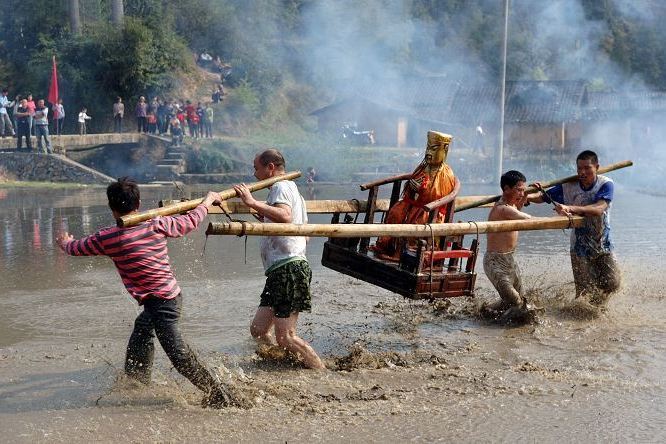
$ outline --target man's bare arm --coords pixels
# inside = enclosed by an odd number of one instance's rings
[[[291,207],[284,204],[276,204],[272,206],[260,201],[257,201],[252,195],[248,187],[244,184],[234,185],[234,188],[243,202],[249,207],[256,210],[261,216],[267,217],[273,221],[280,223],[290,223],[292,220]]]
[[[568,216],[568,215],[591,216],[601,216],[608,207],[608,201],[602,199],[592,204],[583,206],[563,205],[559,206],[556,210],[558,214]]]
[[[521,211],[515,208],[510,206],[506,206],[503,210],[503,215],[505,219],[510,220],[516,220],[531,219],[532,217],[531,215]]]

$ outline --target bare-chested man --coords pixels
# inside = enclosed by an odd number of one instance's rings
[[[522,292],[520,270],[514,258],[514,254],[518,241],[518,231],[487,233],[487,250],[483,260],[484,271],[488,278],[500,295],[500,300],[492,304],[482,306],[482,316],[506,322],[526,321],[533,317]],[[530,215],[520,211],[527,200],[525,175],[517,171],[511,170],[502,175],[500,182],[503,195],[490,211],[488,221],[531,219]]]

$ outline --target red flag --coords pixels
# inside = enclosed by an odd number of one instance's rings
[[[55,56],[53,56],[52,72],[47,101],[53,105],[56,105],[59,97],[57,74],[57,72]]]

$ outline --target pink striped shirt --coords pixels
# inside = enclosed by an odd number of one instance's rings
[[[146,297],[153,297],[171,299],[177,296],[181,290],[171,270],[168,256],[167,237],[181,237],[196,229],[207,213],[207,207],[203,203],[185,215],[159,217],[135,226],[126,228],[108,227],[80,240],[71,240],[61,246],[68,255],[80,256],[106,255],[112,259],[128,292],[141,304]]]

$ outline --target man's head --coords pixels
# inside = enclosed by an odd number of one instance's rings
[[[524,196],[526,189],[526,177],[521,172],[514,170],[510,170],[503,174],[500,180],[500,184],[504,201],[510,204],[514,204],[519,201]]]
[[[450,144],[452,140],[452,136],[444,133],[433,131],[428,131],[427,136],[427,143],[425,157],[426,162],[432,165],[439,165],[446,161]]]
[[[589,150],[585,150],[578,155],[576,161],[577,169],[577,173],[580,185],[584,188],[590,188],[596,182],[599,165],[597,153]]]
[[[130,213],[138,209],[140,204],[140,192],[137,183],[132,179],[128,177],[123,177],[118,179],[118,181],[110,184],[107,188],[107,192],[108,204],[112,211],[119,216],[122,216]]]
[[[119,95],[117,98],[117,103],[121,103],[122,101],[122,99]]]
[[[254,160],[254,167],[255,171],[254,175],[257,179],[262,180],[281,174],[285,171],[286,162],[282,154],[276,149],[268,149],[256,156]]]
[[[27,105],[27,99],[24,98],[20,100],[20,106],[25,108]]]
[[[6,96],[8,94],[8,90],[7,88],[3,88],[2,91],[2,95]]]
[[[37,106],[41,108],[45,107],[44,106],[44,101],[43,99],[39,99],[37,103]]]

